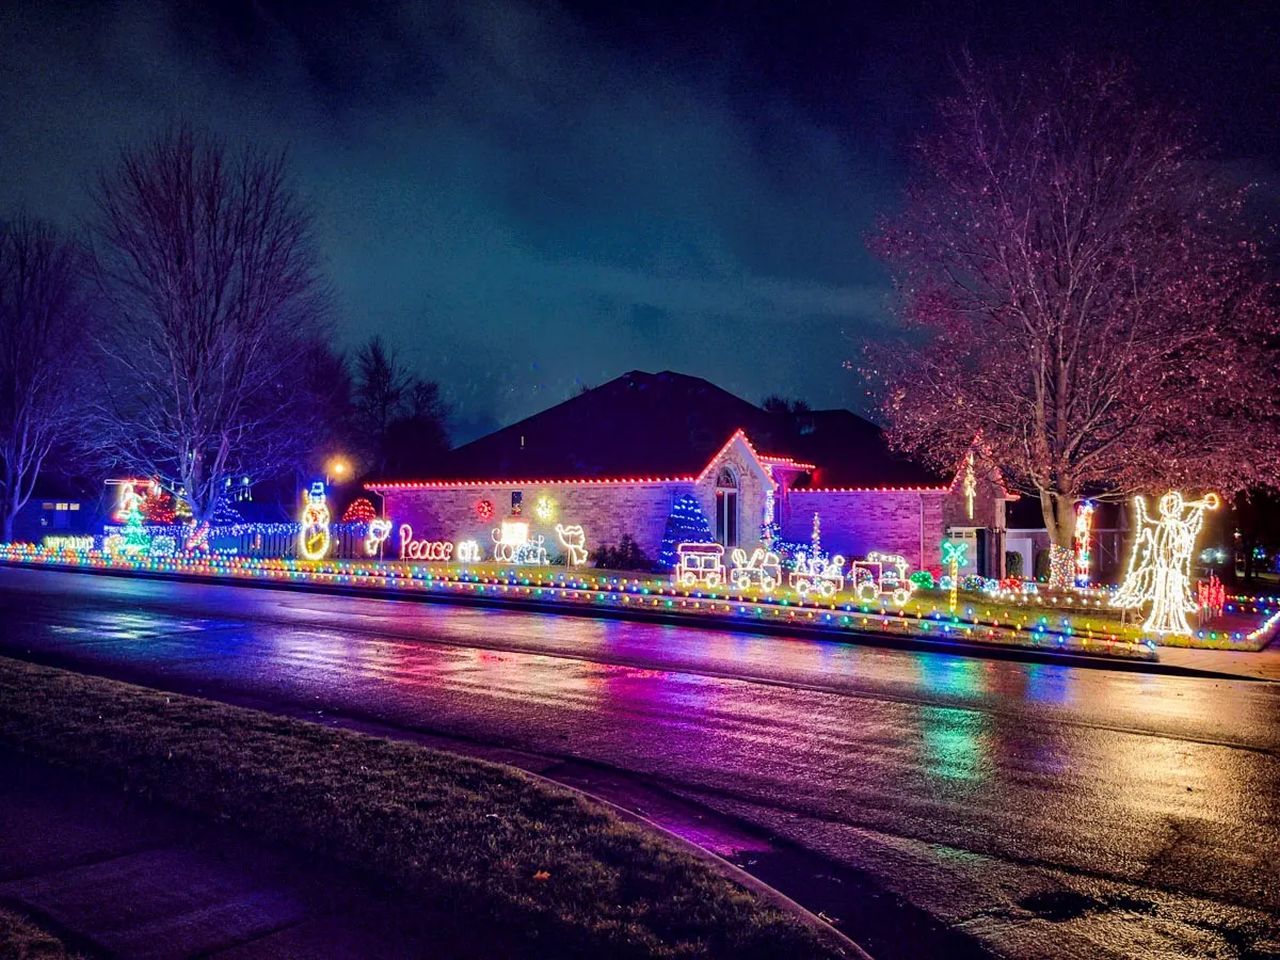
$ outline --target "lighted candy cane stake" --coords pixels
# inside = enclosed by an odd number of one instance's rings
[[[950,566],[950,586],[949,607],[951,612],[955,611],[957,603],[957,594],[959,579],[959,568],[967,562],[968,542],[960,540],[944,539],[941,545],[943,562]]]

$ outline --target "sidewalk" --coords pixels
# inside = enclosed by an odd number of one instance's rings
[[[458,918],[447,918],[419,899],[411,903],[362,876],[318,858],[253,841],[236,832],[152,805],[66,770],[34,761],[0,746],[0,901],[36,918],[39,924],[92,954],[159,960],[200,956],[231,960],[298,957],[318,958],[501,957],[509,944],[494,943],[474,928],[460,930]]]
[[[1160,663],[1188,669],[1232,675],[1247,679],[1280,681],[1280,640],[1274,640],[1269,646],[1260,651],[1251,652],[1170,647],[1158,647],[1158,657]]]

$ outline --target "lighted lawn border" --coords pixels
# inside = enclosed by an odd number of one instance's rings
[[[70,949],[56,936],[40,927],[23,913],[0,906],[0,956],[9,960],[81,960],[82,955]]]
[[[856,639],[877,636],[960,646],[986,647],[1149,661],[1156,660],[1154,644],[1071,624],[1056,610],[1031,618],[1021,611],[1018,623],[992,622],[966,618],[964,604],[956,614],[910,609],[901,611],[849,601],[803,602],[783,597],[764,597],[753,593],[681,588],[654,576],[617,576],[590,570],[555,571],[544,568],[511,568],[488,564],[460,567],[386,561],[262,559],[223,556],[138,558],[106,556],[98,552],[46,552],[28,545],[0,545],[0,562],[69,569],[289,585],[335,587],[347,592],[372,591],[384,596],[459,598],[494,603],[518,603],[550,610],[572,608],[602,614],[703,622],[741,628],[793,629]]]
[[[0,738],[21,750],[76,767],[172,804],[388,879],[413,896],[430,897],[433,906],[503,930],[547,956],[771,958],[844,956],[827,938],[719,874],[707,863],[578,795],[511,768],[423,747],[0,657]]]

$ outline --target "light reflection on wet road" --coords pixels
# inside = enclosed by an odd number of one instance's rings
[[[790,838],[839,862],[870,870],[889,887],[1003,951],[1032,956],[1241,955],[1242,948],[1280,939],[1277,864],[1280,860],[1280,685],[998,661],[737,633],[408,602],[392,602],[4,569],[0,574],[0,650],[174,687],[341,713],[538,753],[605,763]]]

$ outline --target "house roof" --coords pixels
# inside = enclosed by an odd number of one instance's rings
[[[634,371],[449,452],[430,477],[382,477],[368,485],[377,487],[388,481],[416,480],[442,482],[518,480],[692,479],[700,473],[736,431],[741,429],[765,461],[794,460],[798,469],[816,465],[808,484],[821,487],[939,486],[947,480],[890,451],[881,428],[845,409],[789,414],[766,411],[702,379],[671,372],[649,373]]]

